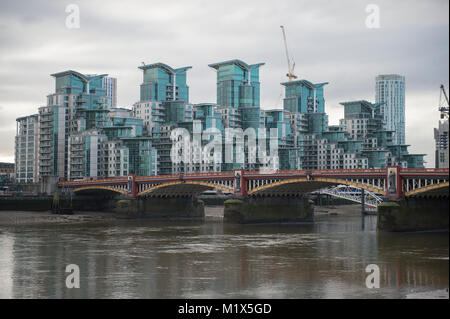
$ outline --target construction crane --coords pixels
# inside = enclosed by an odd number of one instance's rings
[[[296,79],[298,77],[294,75],[295,62],[292,63],[292,68],[291,65],[291,61],[289,57],[288,49],[287,44],[285,31],[284,26],[280,26],[280,27],[282,30],[285,47],[286,54],[288,66],[288,72],[286,75],[289,79],[289,81],[292,81],[292,79]]]
[[[440,113],[441,111],[441,119],[447,118],[448,120],[449,116],[449,100],[445,90],[445,88],[443,84],[441,84],[440,89],[439,108]],[[445,104],[443,102],[442,96],[444,96],[446,104],[446,107]]]

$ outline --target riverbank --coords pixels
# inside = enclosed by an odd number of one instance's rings
[[[53,196],[23,196],[13,197],[0,197],[0,211],[39,211],[44,212],[51,210],[53,202]],[[106,200],[102,198],[98,198],[89,196],[85,197],[77,195],[70,199],[71,205],[76,211],[102,211],[114,209],[115,200]],[[312,198],[315,206],[326,209],[327,207],[338,206],[347,206],[355,204],[347,200],[338,198]],[[217,196],[201,195],[197,198],[204,202],[204,206],[223,206],[225,201],[234,197],[231,196],[219,195]],[[69,199],[59,198],[63,205],[68,205]]]
[[[112,221],[117,220],[113,213],[99,212],[78,212],[73,215],[59,215],[53,214],[49,211],[0,211],[0,226],[22,226],[44,224],[66,224],[89,223]]]
[[[41,196],[27,197],[23,196],[21,197],[8,197],[0,198],[0,211],[13,211],[22,212],[27,211],[34,212],[38,211],[42,212],[46,212],[52,209],[53,203],[53,196]],[[87,196],[89,197],[77,196],[71,199],[69,198],[60,198],[60,205],[73,207],[74,210],[82,212],[87,211],[104,211],[112,209],[114,206],[115,201],[108,199]]]
[[[57,215],[53,214],[49,211],[0,211],[0,226],[30,225],[43,224],[66,224],[89,223],[110,222],[119,220],[114,213],[110,212],[80,211],[76,212],[72,215]],[[314,214],[317,216],[332,215],[344,215],[348,216],[361,214],[361,208],[359,204],[354,204],[350,205],[326,206],[316,206]],[[219,205],[205,206],[205,219],[211,221],[222,221],[224,207]]]
[[[348,205],[339,205],[335,206],[333,205],[315,206],[314,209],[314,214],[315,216],[326,215],[344,215],[348,216],[353,215],[361,215],[361,205],[359,204],[350,204]]]

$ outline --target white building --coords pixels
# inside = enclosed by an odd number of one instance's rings
[[[22,117],[16,119],[15,155],[15,177],[17,182],[22,183],[33,183],[38,182],[39,176],[39,164],[38,160],[39,150],[39,127],[38,114]]]
[[[104,176],[101,172],[102,169],[101,164],[101,158],[99,155],[101,148],[101,143],[107,141],[107,137],[98,129],[93,129],[73,134],[68,139],[68,172],[67,174],[69,179],[76,179],[83,178],[87,176],[95,178],[100,176]]]
[[[387,130],[394,130],[393,143],[402,145],[405,144],[405,77],[400,75],[392,74],[388,75],[378,75],[376,78],[376,86],[375,103],[385,103],[379,107],[381,107],[381,114],[383,115]]]
[[[106,91],[106,95],[108,98],[108,108],[116,108],[117,106],[117,79],[112,77],[107,77],[107,76],[102,78],[102,86]]]
[[[165,115],[164,111],[165,109],[161,102],[155,101],[145,101],[141,102],[136,102],[133,106],[132,111],[134,117],[139,118],[143,120],[144,127],[146,131],[150,136],[154,127],[159,127],[164,123],[165,119]]]
[[[122,141],[103,141],[100,146],[100,153],[101,155],[99,159],[100,165],[102,169],[101,175],[107,177],[114,177],[127,176],[129,172],[129,151],[127,147],[123,145]]]

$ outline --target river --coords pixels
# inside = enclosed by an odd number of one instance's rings
[[[448,297],[449,273],[449,232],[384,233],[376,232],[376,216],[363,216],[358,212],[342,209],[317,212],[314,224],[228,225],[222,223],[220,207],[208,207],[205,222],[179,221],[166,222],[147,220],[109,220],[95,223],[8,225],[0,226],[0,298],[367,298]],[[65,267],[70,264],[78,265],[80,270],[80,288],[67,289]],[[380,288],[366,288],[366,266],[376,264],[380,272]]]

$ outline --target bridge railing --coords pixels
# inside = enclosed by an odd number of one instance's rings
[[[136,181],[140,181],[168,179],[179,178],[187,179],[197,177],[230,177],[234,176],[234,172],[230,171],[232,172],[226,171],[228,172],[212,172],[200,173],[178,174],[168,174],[152,176],[138,176],[136,177]]]
[[[357,174],[361,174],[361,175],[369,173],[374,174],[384,174],[386,173],[386,169],[325,169],[321,170],[312,170],[313,175],[318,174],[349,174],[353,173]]]
[[[244,171],[243,175],[244,177],[250,175],[258,175],[262,176],[267,175],[275,175],[273,174],[280,175],[284,175],[282,174],[288,175],[292,175],[305,174],[308,172],[305,170],[275,170],[271,171]]]
[[[95,184],[98,183],[108,183],[127,182],[128,178],[129,177],[111,177],[113,178],[99,179],[94,179],[92,178],[80,180],[66,181],[62,181],[58,182],[58,186],[61,187],[75,185]]]
[[[424,168],[420,169],[416,168],[402,168],[400,171],[400,175],[404,175],[409,173],[424,174],[431,173],[436,174],[449,175],[449,169],[447,168]]]
[[[171,179],[175,178],[177,179],[182,178],[186,179],[194,177],[230,177],[234,176],[234,172],[207,172],[205,173],[176,174],[169,174],[153,176],[136,176],[135,180],[138,182],[152,180]],[[109,183],[124,183],[128,182],[128,175],[123,177],[100,178],[87,178],[82,180],[62,181],[58,182],[58,186],[60,187],[78,185],[94,184]]]
[[[251,175],[258,175],[262,176],[267,175],[296,175],[300,174],[303,175],[307,174],[316,175],[339,174],[361,174],[361,175],[370,173],[371,174],[379,174],[386,175],[386,169],[322,169],[320,170],[276,170],[267,172],[261,171],[244,171],[244,176]]]
[[[412,172],[416,171],[419,172],[449,172],[449,168],[402,168],[401,171]]]

